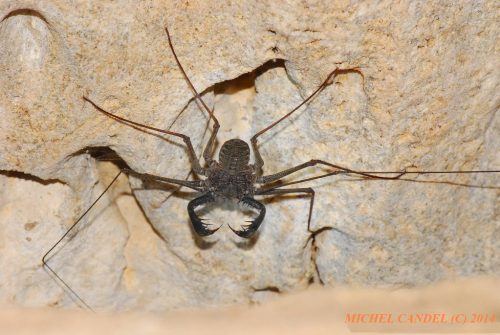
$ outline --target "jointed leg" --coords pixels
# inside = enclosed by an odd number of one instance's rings
[[[328,76],[325,80],[316,90],[297,106],[288,113],[287,114],[252,136],[251,140],[251,144],[254,152],[255,158],[255,165],[257,177],[262,176],[262,169],[264,162],[260,153],[258,149],[257,138],[264,133],[291,115],[310,100],[329,84],[331,79],[338,74],[341,70],[335,68]]]
[[[205,149],[203,153],[203,156],[207,164],[210,164],[212,160],[212,156],[213,148],[220,125],[212,110],[210,110],[190,80],[180,62],[177,56],[173,46],[169,32],[167,27],[165,27],[169,45],[176,62],[179,68],[183,74],[190,87],[193,92],[195,99],[198,100],[214,122],[212,133]]]
[[[214,124],[212,132],[212,133],[206,146],[203,152],[203,157],[206,163],[206,164],[210,165],[210,164],[213,160],[213,155],[215,144],[216,139],[219,128],[219,126],[218,122]],[[213,120],[217,120],[213,114],[212,113]]]
[[[391,177],[387,177],[376,175],[369,173],[365,172],[357,171],[339,166],[322,160],[311,160],[296,166],[274,174],[266,176],[263,176],[257,179],[257,182],[267,184],[276,181],[288,175],[308,167],[319,165],[327,166],[339,170],[329,173],[328,175],[339,173],[350,173],[359,175],[371,178],[380,179],[393,180],[399,178],[407,172],[399,172],[398,175]]]
[[[288,189],[260,189],[256,191],[255,195],[281,195],[295,193],[305,193],[311,195],[308,217],[307,230],[312,234],[314,234],[310,227],[314,203],[315,191],[311,188],[292,188]]]
[[[205,171],[201,166],[194,149],[189,136],[179,133],[171,131],[161,129],[149,126],[130,120],[124,118],[111,113],[106,111],[85,96],[81,97],[86,101],[92,104],[97,110],[106,115],[114,119],[122,122],[127,124],[159,132],[165,134],[172,135],[178,137],[182,139],[186,145],[188,149],[188,153],[192,164],[193,169],[196,173],[200,175],[204,175]]]
[[[122,169],[122,171],[130,175],[132,175],[142,180],[149,180],[179,185],[183,186],[199,191],[203,191],[204,184],[204,180],[197,180],[193,181],[187,180],[183,180],[168,178],[145,173],[139,173],[133,170],[129,169]]]

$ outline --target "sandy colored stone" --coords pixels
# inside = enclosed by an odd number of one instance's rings
[[[465,334],[476,333],[498,333],[500,329],[498,318],[500,311],[499,301],[491,294],[500,284],[499,279],[481,277],[455,281],[447,281],[424,288],[401,289],[393,290],[368,288],[356,289],[343,287],[314,289],[273,299],[257,306],[242,306],[199,311],[188,310],[163,313],[114,313],[95,314],[83,311],[44,309],[24,309],[7,306],[0,307],[0,332],[7,334],[96,334],[222,334],[309,334],[313,335],[328,334],[348,334],[362,332],[373,334],[407,334],[440,333]]]
[[[421,3],[409,1],[399,3],[289,2],[168,2],[4,1],[0,5],[0,300],[25,306],[75,305],[75,301],[41,267],[42,256],[94,200],[118,171],[114,164],[99,162],[89,154],[91,148],[106,147],[115,151],[133,170],[176,178],[188,178],[191,169],[184,145],[175,138],[154,136],[107,118],[81,99],[84,94],[110,112],[141,123],[190,135],[199,156],[208,138],[207,115],[199,109],[169,49],[164,28],[169,27],[177,53],[195,86],[220,120],[219,144],[236,136],[246,140],[304,100],[336,66],[344,71],[307,107],[260,138],[267,174],[316,158],[363,171],[436,170],[499,169],[498,68],[498,4],[494,1]],[[185,189],[143,190],[139,180],[123,176],[50,260],[51,267],[95,310],[164,310],[258,302],[281,293],[304,289],[314,283],[393,287],[421,285],[440,280],[479,274],[500,274],[499,175],[419,176],[417,181],[368,181],[342,175],[306,184],[316,189],[313,229],[325,229],[312,240],[306,229],[308,199],[303,197],[267,198],[267,216],[256,238],[245,243],[226,227],[245,220],[245,214],[230,206],[213,207],[207,215],[214,224],[225,224],[217,234],[206,240],[199,239],[191,229],[185,205],[194,195]],[[299,178],[321,173],[319,167],[293,176]]]

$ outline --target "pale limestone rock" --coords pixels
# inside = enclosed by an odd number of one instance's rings
[[[454,334],[499,333],[500,326],[497,321],[500,310],[500,300],[492,294],[500,284],[500,278],[475,277],[456,281],[446,281],[423,287],[395,289],[337,287],[333,288],[316,288],[264,302],[258,306],[237,306],[207,310],[188,310],[157,313],[108,313],[100,315],[79,310],[58,310],[43,308],[23,308],[0,305],[0,333],[5,334],[48,334],[52,335],[85,334],[201,334],[212,335],[237,333],[242,335],[289,334],[306,334],[321,335],[358,333],[397,334],[445,333]]]
[[[3,1],[0,5],[0,161],[2,192],[0,196],[1,300],[25,305],[76,304],[41,267],[41,257],[103,190],[118,170],[111,163],[98,163],[84,151],[92,147],[110,147],[134,170],[176,178],[186,178],[191,168],[182,141],[150,135],[107,118],[81,99],[84,93],[108,111],[148,125],[190,134],[199,155],[208,138],[206,114],[197,107],[168,47],[164,26],[168,24],[177,53],[194,83],[221,121],[219,144],[235,136],[246,140],[306,98],[336,66],[344,70],[310,105],[260,138],[266,173],[272,173],[316,157],[361,171],[399,170],[414,165],[419,170],[499,169],[498,91],[497,2],[487,1],[461,4],[413,2],[318,3],[216,2],[162,3],[63,1]],[[257,238],[245,243],[231,232],[226,225],[244,221],[245,215],[232,206],[214,207],[208,214],[214,224],[226,224],[217,234],[205,241],[194,236],[185,208],[192,194],[184,189],[139,190],[141,183],[131,177],[132,193],[124,176],[78,227],[78,233],[49,261],[53,268],[93,309],[145,309],[154,310],[221,305],[262,300],[269,295],[305,288],[313,281],[373,286],[405,286],[480,273],[500,274],[498,194],[499,175],[438,176],[419,177],[418,181],[441,180],[456,184],[370,181],[343,176],[302,184],[316,188],[313,228],[333,227],[317,235],[314,243],[307,232],[307,197],[265,199],[268,213]],[[312,176],[322,169],[311,169],[294,177]],[[496,186],[481,189],[470,185]]]

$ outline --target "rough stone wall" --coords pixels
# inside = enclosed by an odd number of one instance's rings
[[[317,87],[336,66],[344,71],[306,107],[262,137],[260,143],[268,175],[315,157],[363,171],[394,171],[413,166],[419,170],[499,169],[499,107],[498,8],[497,1],[453,2],[385,1],[356,3],[324,1],[309,2],[222,1],[218,2],[114,1],[4,1],[0,7],[0,301],[33,306],[55,305],[74,306],[76,302],[41,268],[41,257],[93,201],[117,172],[115,164],[99,162],[88,148],[112,148],[133,170],[182,179],[191,173],[183,142],[138,130],[107,118],[81,99],[83,93],[110,112],[144,124],[189,134],[199,155],[208,137],[206,113],[199,109],[169,49],[164,28],[168,24],[178,54],[191,79],[221,121],[219,144],[236,136],[248,141],[250,136],[289,111]],[[306,288],[313,283],[399,287],[476,274],[500,274],[499,174],[419,176],[416,181],[369,181],[343,175],[308,183],[317,190],[312,228],[333,227],[311,238],[306,229],[308,197],[265,198],[268,213],[257,237],[244,242],[227,229],[227,223],[243,222],[246,214],[226,204],[212,208],[206,215],[215,223],[226,225],[209,240],[197,239],[190,226],[185,204],[194,195],[185,189],[144,190],[139,180],[123,176],[50,260],[51,267],[94,309],[142,309],[157,310],[254,302],[279,293]],[[292,176],[297,179],[321,173],[322,169],[310,169]]]

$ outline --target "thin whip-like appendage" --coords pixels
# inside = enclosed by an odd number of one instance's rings
[[[178,66],[189,85],[194,94],[195,98],[196,99],[200,102],[209,115],[213,120],[215,125],[219,128],[219,123],[217,119],[214,115],[210,108],[208,107],[190,80],[188,76],[180,62],[178,58],[172,43],[170,34],[167,27],[165,27],[165,30],[168,38],[168,42],[173,55]]]
[[[218,131],[220,127],[219,123],[213,112],[206,104],[201,96],[198,92],[189,78],[180,61],[174,49],[170,34],[166,26],[165,29],[167,35],[169,46],[171,50],[175,60],[178,66],[191,89],[193,93],[195,99],[200,102],[203,107],[209,115],[209,121],[210,117],[214,122],[211,135],[205,148],[203,152],[203,156],[206,163],[210,164],[213,161],[212,156],[214,149],[215,144]]]
[[[326,87],[331,78],[339,72],[339,69],[337,68],[330,73],[322,84],[308,97],[297,106],[288,113],[279,119],[260,131],[254,135],[252,136],[251,140],[254,141],[262,134],[276,125],[288,117],[313,98],[315,96],[324,88]]]
[[[404,175],[405,174],[460,174],[481,173],[500,173],[500,170],[466,170],[462,171],[459,170],[455,171],[405,171]],[[362,173],[369,174],[391,174],[400,173],[402,172],[376,171],[372,172],[370,171],[364,172],[366,171],[362,171]],[[348,172],[340,172],[343,173],[350,173]]]
[[[63,240],[76,226],[96,204],[104,195],[110,188],[115,182],[121,174],[122,172],[121,170],[114,178],[111,182],[105,189],[91,205],[77,220],[62,236],[44,255],[42,258],[43,267],[49,270],[53,275],[57,277],[60,281],[70,292],[74,294],[81,303],[87,308],[92,311],[94,311],[66,282],[48,265],[47,261],[48,261],[47,257]]]
[[[70,291],[77,300],[87,309],[95,313],[95,311],[78,295],[62,278],[46,263],[44,263],[44,269],[49,270],[52,274],[54,276],[58,279],[61,284],[63,284],[66,289]]]
[[[464,170],[462,171],[459,170],[455,171],[404,171],[404,175],[411,174],[462,174],[483,173],[500,173],[500,170]],[[355,171],[351,172],[349,171],[338,171],[337,174],[349,174],[353,173],[360,174],[401,174],[403,171]]]
[[[334,171],[329,173],[324,174],[286,183],[274,185],[268,188],[261,188],[264,190],[269,190],[283,187],[323,178],[334,175],[347,174],[345,175],[354,174],[347,171]],[[404,175],[409,174],[463,174],[486,173],[500,173],[500,170],[466,170],[464,171],[409,171],[404,173]],[[368,174],[401,174],[401,171],[360,171],[361,173]],[[401,181],[418,181],[416,180],[407,179],[401,178],[391,179],[388,180]],[[364,177],[367,179],[371,179],[376,180],[382,178]],[[461,186],[467,186],[465,185],[458,185]],[[381,180],[387,180],[386,178]]]

